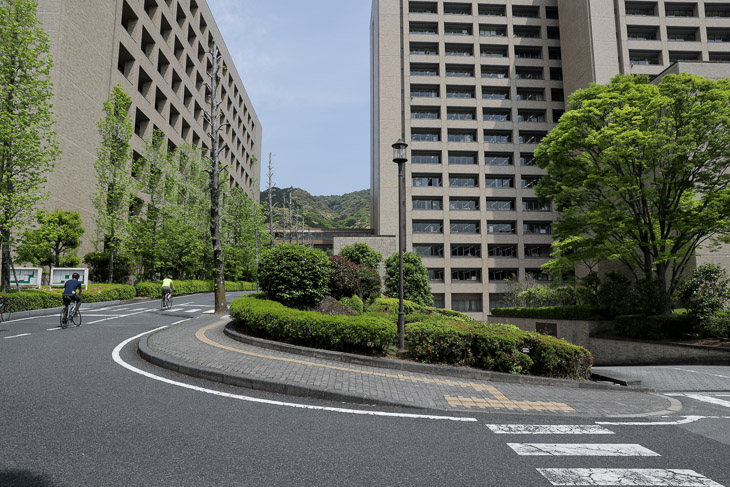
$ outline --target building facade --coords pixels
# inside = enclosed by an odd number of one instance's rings
[[[538,202],[533,189],[543,173],[535,164],[534,149],[564,113],[567,95],[594,82],[606,83],[619,72],[657,76],[674,63],[730,61],[730,2],[599,0],[511,0],[471,1],[373,0],[371,24],[371,222],[375,235],[398,234],[397,165],[392,162],[392,144],[401,137],[409,144],[410,158],[406,166],[407,249],[420,253],[429,272],[436,305],[469,313],[483,320],[491,307],[499,306],[511,276],[547,284],[551,278],[539,270],[549,258],[554,210]],[[693,66],[699,74],[718,70]]]
[[[156,128],[164,133],[171,151],[187,142],[205,150],[211,146],[204,114],[208,106],[205,84],[208,79],[209,51],[214,41],[218,47],[225,66],[219,96],[226,127],[220,134],[222,142],[221,161],[229,167],[229,185],[243,187],[250,197],[258,200],[260,166],[253,163],[252,156],[260,160],[261,126],[255,111],[205,0],[39,0],[39,18],[50,39],[54,65],[52,74],[56,124],[62,155],[47,185],[50,195],[47,207],[80,211],[87,232],[79,255],[89,251],[95,211],[90,198],[96,187],[94,165],[100,140],[97,125],[103,114],[102,107],[115,85],[120,85],[132,99],[130,114],[134,124],[134,133],[131,143],[135,160],[142,157],[145,142]]]

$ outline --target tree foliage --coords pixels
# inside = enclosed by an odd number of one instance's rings
[[[356,264],[341,256],[329,256],[331,270],[330,285],[330,295],[336,299],[349,298],[357,294],[360,284],[359,268]]]
[[[269,242],[263,207],[251,199],[241,187],[233,187],[228,190],[223,199],[222,228],[223,247],[226,273],[226,280],[237,281],[255,281],[257,269],[256,256],[256,237],[258,233],[259,249],[268,248]]]
[[[364,265],[374,270],[378,270],[380,262],[382,262],[382,254],[373,249],[365,243],[357,242],[353,244],[345,246],[340,250],[339,255],[358,265]]]
[[[96,212],[96,221],[98,237],[109,257],[108,283],[112,284],[114,277],[114,257],[124,249],[123,244],[128,231],[130,199],[132,189],[130,140],[133,132],[132,122],[129,113],[131,100],[121,87],[117,84],[103,106],[104,116],[98,124],[101,141],[95,164],[97,187],[92,199]]]
[[[730,233],[730,154],[730,80],[711,81],[698,76],[683,74],[665,76],[658,85],[651,84],[646,76],[618,75],[607,85],[593,85],[570,96],[570,109],[542,142],[536,152],[539,166],[548,171],[535,190],[541,199],[553,201],[559,213],[553,233],[558,242],[574,239],[558,256],[565,267],[587,258],[596,261],[618,261],[656,297],[662,310],[670,310],[672,293],[699,246],[713,246]]]
[[[680,298],[690,314],[697,318],[700,329],[710,335],[726,337],[728,320],[724,317],[718,319],[717,314],[728,310],[728,303],[730,299],[730,278],[726,270],[716,264],[708,263],[700,266],[684,281],[679,285],[678,292]]]
[[[260,258],[258,271],[261,290],[267,294],[269,298],[290,307],[304,309],[315,305],[326,296],[329,290],[330,272],[329,259],[323,251],[294,244],[279,244]]]
[[[427,269],[422,262],[419,254],[412,252],[406,252],[403,254],[404,268],[404,299],[411,301],[424,306],[434,306]],[[396,253],[386,259],[385,296],[393,298],[399,298],[399,255]]]
[[[12,231],[29,222],[36,206],[47,195],[41,190],[60,153],[53,126],[52,84],[50,78],[52,59],[49,53],[49,39],[41,27],[36,14],[37,2],[29,0],[0,0],[0,243],[2,266],[0,270],[0,285],[3,291],[9,291],[11,245],[14,237]]]
[[[63,261],[62,256],[75,256],[75,252],[80,244],[80,238],[84,232],[81,216],[78,212],[58,209],[51,212],[44,210],[37,211],[35,215],[37,227],[24,232],[22,242],[17,249],[17,261],[30,263],[34,265],[59,267]]]

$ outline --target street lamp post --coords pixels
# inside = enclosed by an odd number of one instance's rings
[[[399,343],[398,348],[401,353],[405,350],[404,335],[404,269],[403,254],[405,250],[406,238],[406,223],[405,212],[406,208],[405,195],[405,185],[404,164],[407,160],[407,154],[406,150],[408,146],[401,138],[393,146],[393,160],[398,166],[398,185],[399,223],[399,301],[398,324]]]

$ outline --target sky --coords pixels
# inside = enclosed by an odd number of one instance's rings
[[[369,117],[369,67],[370,63],[369,42],[370,0],[206,0],[211,10],[262,127],[261,168],[261,190],[266,189],[268,156],[272,153],[274,185],[281,188],[292,186],[302,188],[314,195],[338,195],[370,188],[369,151],[370,124]]]

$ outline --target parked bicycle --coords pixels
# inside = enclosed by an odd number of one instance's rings
[[[0,296],[0,322],[6,321],[10,320],[11,314],[11,304],[5,296]]]
[[[71,323],[78,327],[82,322],[82,318],[81,314],[80,309],[74,309],[76,306],[76,302],[68,300],[65,304],[61,313],[60,320],[60,326],[65,329]]]

